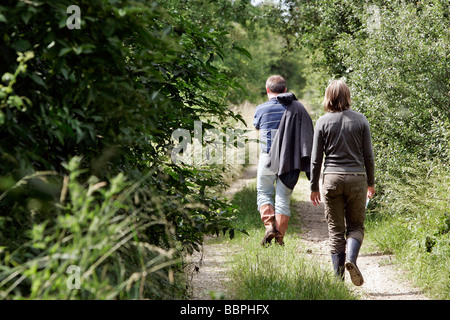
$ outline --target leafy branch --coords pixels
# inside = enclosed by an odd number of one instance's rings
[[[13,75],[12,73],[7,72],[3,74],[2,78],[2,82],[7,83],[7,86],[0,84],[0,126],[5,122],[5,115],[1,109],[9,106],[17,108],[22,111],[26,111],[26,106],[32,104],[31,100],[24,96],[20,96],[13,94],[13,86],[16,82],[17,78],[20,73],[25,73],[27,69],[26,62],[34,57],[34,53],[32,51],[28,51],[24,53],[18,51],[18,56],[17,60],[19,64]]]

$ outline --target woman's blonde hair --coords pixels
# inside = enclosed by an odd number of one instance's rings
[[[328,112],[341,112],[350,108],[351,103],[350,92],[349,88],[345,82],[341,80],[335,80],[330,83],[325,92],[325,96],[323,102],[324,110]]]

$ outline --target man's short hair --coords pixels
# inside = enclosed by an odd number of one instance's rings
[[[325,112],[341,112],[350,108],[351,103],[350,92],[349,88],[345,82],[341,80],[333,80],[326,89],[323,104]]]
[[[284,78],[282,76],[278,75],[273,75],[269,77],[266,82],[266,88],[269,89],[270,92],[275,93],[281,93],[285,92],[286,88],[286,82]]]

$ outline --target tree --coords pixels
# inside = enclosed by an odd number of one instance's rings
[[[2,3],[0,10],[1,38],[0,50],[5,62],[0,67],[2,77],[0,126],[2,162],[0,166],[1,193],[0,200],[0,241],[4,247],[0,254],[4,268],[0,276],[0,282],[6,286],[1,296],[62,297],[94,298],[105,297],[161,297],[174,293],[173,270],[182,266],[174,263],[182,250],[193,251],[203,242],[203,235],[229,231],[231,237],[235,232],[231,222],[235,207],[209,193],[209,189],[223,184],[217,167],[176,165],[170,159],[171,133],[180,127],[192,130],[194,122],[215,115],[221,120],[231,117],[239,121],[241,117],[232,113],[224,102],[227,90],[236,86],[235,80],[222,72],[210,62],[232,48],[223,29],[212,30],[163,7],[156,1],[78,1],[81,16],[80,29],[67,27],[69,1],[16,2],[11,0]],[[61,283],[61,264],[54,260],[55,252],[82,252],[92,249],[89,256],[69,254],[60,259],[67,263],[91,266],[85,275],[93,282],[88,291],[66,291]],[[160,270],[137,281],[134,275],[149,272],[153,267],[141,262],[155,258],[163,262]],[[51,279],[60,285],[51,290],[46,287]],[[102,292],[100,283],[110,283],[107,292]],[[51,270],[59,277],[47,278]],[[128,233],[135,237],[116,237]],[[86,247],[86,239],[92,242]]]

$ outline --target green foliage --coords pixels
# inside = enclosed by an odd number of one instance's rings
[[[127,182],[123,174],[113,177],[108,184],[92,175],[84,185],[76,181],[86,170],[80,169],[80,158],[74,158],[65,166],[69,173],[64,179],[64,184],[60,202],[57,206],[55,216],[44,220],[39,215],[39,200],[35,200],[34,208],[30,208],[34,216],[33,225],[19,238],[27,240],[14,251],[10,246],[3,246],[0,251],[0,298],[61,299],[108,299],[165,298],[174,296],[180,291],[174,279],[174,271],[180,268],[180,255],[173,240],[165,246],[155,246],[151,232],[157,227],[162,228],[169,238],[173,237],[174,230],[167,221],[162,213],[155,212],[151,215],[133,206],[129,200],[138,185]],[[70,272],[72,266],[79,269],[78,278]],[[48,177],[50,173],[40,175],[40,179]]]
[[[223,186],[220,168],[203,165],[175,165],[170,158],[172,131],[180,128],[193,129],[195,120],[206,120],[209,127],[217,126],[230,117],[240,122],[240,117],[229,110],[226,101],[227,90],[237,87],[236,81],[213,65],[210,61],[233,50],[223,28],[213,30],[172,10],[166,10],[156,1],[77,1],[81,14],[81,29],[68,29],[66,25],[68,0],[30,2],[5,1],[0,7],[0,50],[4,63],[0,65],[2,84],[0,133],[2,137],[0,175],[0,241],[5,268],[0,279],[3,298],[19,297],[28,298],[159,298],[183,294],[172,291],[178,284],[164,288],[163,279],[173,281],[166,263],[183,252],[191,252],[199,247],[205,234],[229,233],[230,237],[234,237],[233,216],[235,207],[215,196],[214,190]],[[61,279],[68,263],[79,263],[86,279],[99,278],[92,286],[77,293],[67,290]],[[98,251],[87,259],[89,245],[67,243],[69,249],[78,250],[76,259],[57,266],[58,256],[54,254],[69,240],[96,231],[95,238],[86,237]],[[75,156],[82,157],[79,175],[70,179],[72,201],[66,208],[64,202],[66,169],[63,165]],[[104,183],[112,186],[121,185],[115,177],[124,175],[133,186],[119,202],[112,200],[116,191],[101,192]],[[110,251],[123,240],[129,250],[126,257]],[[163,273],[148,272],[161,261]],[[48,257],[48,263],[42,271],[40,257]],[[124,220],[131,224],[122,238]],[[102,269],[106,261],[115,266]],[[174,250],[167,261],[167,250]],[[131,245],[131,233],[137,245]],[[124,218],[130,213],[132,221]]]
[[[370,217],[378,229],[387,232],[377,232],[373,239],[382,249],[399,254],[413,272],[417,281],[425,288],[438,292],[441,297],[448,297],[448,238],[447,227],[448,185],[450,121],[449,115],[450,95],[449,61],[450,33],[450,8],[447,1],[438,0],[418,1],[310,1],[296,0],[281,8],[286,18],[283,28],[291,44],[308,47],[317,65],[331,78],[343,78],[350,85],[353,103],[352,108],[363,113],[369,120],[376,159],[376,184],[377,194],[370,204]],[[325,85],[317,88],[323,96]]]
[[[17,62],[19,62],[17,69],[14,74],[8,73],[4,73],[1,80],[3,82],[8,84],[8,86],[0,85],[0,126],[4,123],[5,119],[5,115],[1,109],[5,107],[15,107],[22,111],[26,111],[26,104],[31,105],[31,101],[26,97],[22,97],[15,95],[10,95],[13,91],[13,87],[19,74],[26,72],[26,62],[34,57],[33,52],[26,52],[24,55],[22,52],[18,52]]]
[[[448,10],[440,1],[423,6],[419,12],[415,5],[400,5],[395,11],[390,8],[380,8],[379,27],[368,32],[364,39],[343,39],[338,45],[352,52],[344,59],[349,69],[354,70],[347,76],[352,85],[355,108],[367,116],[371,125],[377,155],[377,162],[379,170],[377,175],[383,184],[393,175],[398,176],[403,175],[402,168],[408,166],[412,159],[429,160],[440,160],[443,164],[449,160],[449,148],[450,122],[448,106],[450,105],[450,80],[448,72],[448,51],[450,40]]]
[[[355,109],[365,114],[371,124],[374,143],[377,154],[378,168],[383,168],[377,176],[394,174],[395,166],[399,169],[410,160],[409,157],[417,157],[422,160],[441,159],[444,163],[448,160],[449,116],[448,107],[450,100],[450,81],[448,73],[448,49],[450,41],[448,3],[438,0],[415,3],[388,1],[361,2],[344,0],[326,4],[322,2],[297,0],[279,9],[287,15],[283,29],[290,40],[296,34],[302,35],[296,38],[297,44],[309,47],[318,64],[327,70],[330,77],[344,77],[351,86]],[[390,178],[382,178],[382,184]]]
[[[257,103],[267,100],[267,96],[265,88],[265,83],[269,75],[275,74],[279,74],[286,78],[289,91],[293,92],[300,97],[306,85],[306,70],[308,61],[306,56],[304,50],[299,49],[291,51],[285,50],[286,43],[283,37],[276,33],[271,27],[260,20],[252,21],[253,28],[251,29],[238,25],[234,25],[230,35],[233,40],[248,50],[248,54],[234,55],[228,55],[221,64],[222,68],[228,73],[239,79],[243,87],[248,90],[242,91],[235,91],[230,94],[230,98],[231,102],[237,104],[241,101],[247,100]],[[251,59],[247,59],[250,54]]]
[[[342,60],[342,48],[336,47],[336,43],[343,35],[352,35],[357,34],[362,27],[362,23],[357,14],[361,11],[364,1],[342,0],[338,1],[326,0],[295,0],[281,3],[279,6],[272,9],[273,25],[286,40],[288,49],[293,49],[299,47],[308,49],[310,55],[314,57],[314,64],[317,68],[326,69],[332,76],[339,76],[345,73],[346,67]]]
[[[386,252],[395,253],[398,261],[403,267],[407,267],[412,273],[417,283],[432,296],[439,299],[448,299],[450,284],[448,274],[448,265],[450,261],[450,217],[448,208],[450,184],[450,178],[445,167],[435,166],[425,163],[418,164],[414,163],[410,168],[404,168],[408,175],[401,178],[393,178],[388,184],[385,200],[369,210],[368,219],[369,241],[376,243],[377,247]],[[390,213],[381,216],[379,212]]]
[[[202,28],[208,34],[219,34],[226,45],[221,48],[220,54],[207,57],[209,62],[219,70],[237,80],[239,86],[234,90],[229,90],[226,95],[228,101],[234,104],[238,104],[246,100],[258,103],[262,100],[266,100],[265,83],[268,76],[272,74],[282,74],[286,79],[290,90],[300,95],[306,84],[307,60],[305,52],[299,49],[291,51],[286,49],[286,40],[278,31],[273,22],[276,17],[276,12],[271,13],[273,9],[273,4],[267,4],[255,7],[248,0],[234,1],[225,0],[213,1],[173,0],[164,2],[163,6],[172,12],[181,14],[177,19],[188,20],[192,22],[195,27]]]

